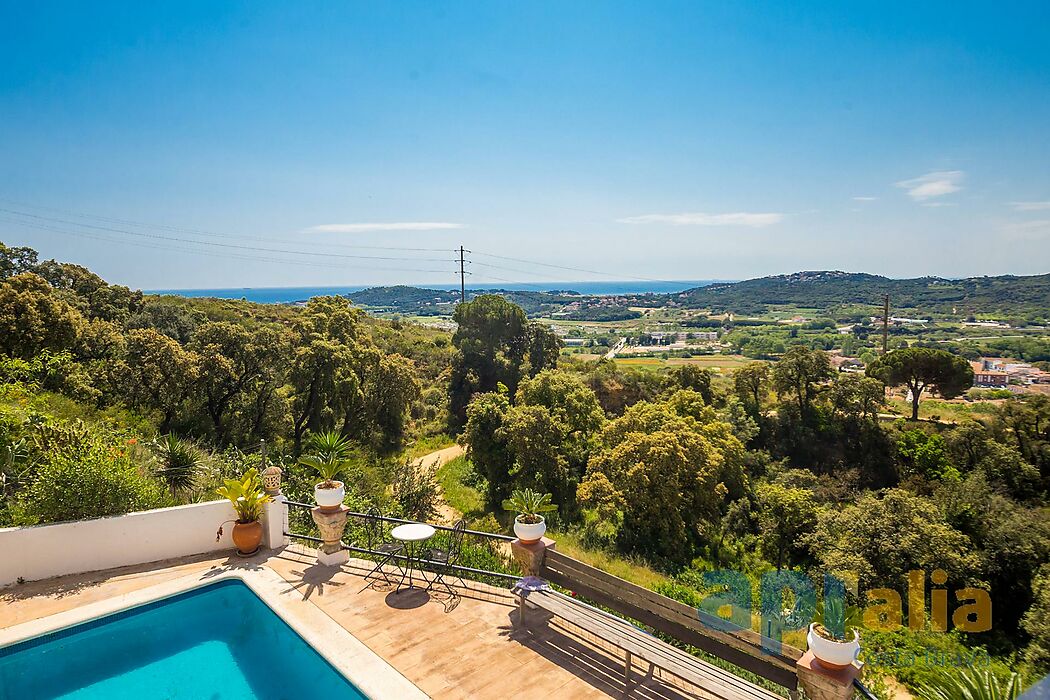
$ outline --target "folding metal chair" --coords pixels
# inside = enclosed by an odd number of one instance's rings
[[[429,550],[426,556],[428,563],[435,564],[435,575],[432,581],[427,585],[427,591],[431,591],[436,584],[441,585],[452,598],[457,597],[456,593],[444,577],[453,575],[453,567],[457,565],[461,554],[466,525],[464,519],[459,519],[448,534],[447,548],[433,548]]]
[[[384,526],[381,513],[377,508],[373,507],[367,511],[364,525],[366,542],[366,548],[371,551],[377,562],[375,566],[365,577],[365,581],[380,578],[375,574],[380,574],[385,583],[391,586],[395,584],[383,567],[387,563],[393,561],[401,573],[402,568],[396,561],[395,556],[401,553],[404,548],[403,544],[389,539]]]

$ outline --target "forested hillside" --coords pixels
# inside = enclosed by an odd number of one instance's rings
[[[353,444],[345,478],[348,504],[418,519],[433,517],[439,501],[434,474],[411,466],[407,456],[459,440],[467,454],[438,473],[449,507],[459,510],[474,528],[509,529],[502,501],[520,487],[551,494],[558,511],[549,516],[554,536],[580,556],[694,606],[710,588],[705,572],[731,568],[753,584],[756,606],[763,573],[792,570],[819,583],[825,572],[857,579],[850,622],[863,629],[867,682],[878,689],[887,674],[914,688],[937,677],[938,664],[899,664],[900,654],[977,659],[999,677],[1018,672],[1030,681],[1050,669],[1050,399],[1038,393],[994,399],[961,421],[886,419],[886,387],[913,387],[917,401],[954,398],[970,387],[974,373],[960,355],[935,347],[903,347],[872,360],[866,374],[836,372],[827,353],[799,334],[786,333],[770,361],[741,362],[733,371],[720,372],[685,363],[654,371],[562,354],[558,337],[501,295],[479,295],[453,308],[454,333],[368,317],[345,298],[320,297],[300,307],[148,295],[108,283],[79,265],[40,260],[29,248],[0,248],[0,525],[48,523],[212,498],[216,484],[261,463],[263,441],[269,461],[283,466],[289,496],[305,502],[316,478],[297,461],[313,437],[332,431]],[[943,570],[953,612],[965,601],[988,598],[991,618],[933,617],[933,571]],[[913,626],[878,611],[888,588]],[[925,572],[921,611],[907,592],[910,571]]]
[[[4,499],[0,504],[0,520],[29,523],[122,512],[129,508],[207,495],[209,486],[241,464],[242,451],[254,452],[264,440],[274,458],[298,454],[305,436],[333,429],[356,443],[361,463],[384,463],[400,452],[407,440],[447,429],[446,393],[439,378],[449,367],[451,351],[448,334],[417,326],[370,319],[342,298],[315,298],[303,308],[258,305],[242,301],[150,296],[106,282],[80,265],[38,260],[34,250],[0,246],[0,380],[4,392],[0,439]],[[85,511],[57,495],[79,478],[93,484],[97,492],[82,495]],[[201,467],[192,478],[167,479],[175,474],[162,465],[176,453]],[[109,498],[110,486],[125,496]]]
[[[963,320],[972,317],[994,317],[1015,323],[1045,323],[1050,317],[1050,275],[977,277],[954,280],[938,278],[893,279],[872,274],[831,271],[816,271],[766,277],[731,283],[717,283],[674,294],[617,295],[616,300],[561,291],[468,290],[468,299],[483,293],[495,293],[522,307],[529,316],[557,314],[567,320],[625,320],[641,315],[629,307],[652,308],[679,306],[688,309],[705,309],[717,314],[760,315],[772,309],[789,307],[812,310],[834,318],[847,318],[880,313],[884,295],[889,294],[894,312]],[[349,295],[354,302],[378,310],[424,315],[449,315],[459,299],[458,292],[400,286],[371,288]]]
[[[855,305],[879,307],[883,295],[890,294],[894,309],[916,309],[926,313],[962,316],[977,314],[998,314],[1005,317],[1046,320],[1050,314],[1050,275],[979,277],[951,280],[939,278],[892,279],[870,274],[822,271],[773,276],[733,283],[715,284],[688,290],[677,296],[687,306],[741,314],[760,313],[772,305],[788,305],[831,312],[840,307]]]

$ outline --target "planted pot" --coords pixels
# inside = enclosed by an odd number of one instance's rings
[[[860,652],[859,634],[856,629],[852,630],[853,638],[849,640],[834,639],[819,623],[812,623],[807,634],[807,642],[809,649],[820,664],[830,670],[841,670],[852,664]]]
[[[522,544],[532,544],[537,542],[544,536],[546,529],[545,520],[543,516],[533,516],[538,518],[538,522],[532,523],[521,521],[524,516],[518,515],[515,519],[513,528],[514,532],[518,539]]]
[[[232,538],[240,556],[249,556],[255,554],[258,550],[262,541],[263,529],[261,522],[257,520],[249,522],[237,522],[234,526],[232,533]]]
[[[315,501],[322,511],[327,512],[334,512],[340,510],[345,496],[345,490],[344,483],[340,481],[332,481],[330,486],[326,486],[326,482],[322,482],[315,485],[314,493]]]

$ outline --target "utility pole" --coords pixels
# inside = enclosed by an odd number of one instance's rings
[[[464,255],[465,251],[463,246],[461,245],[459,249],[460,276],[461,278],[461,303],[466,303],[465,290],[465,278]]]
[[[883,324],[882,351],[885,356],[888,350],[888,331],[889,309],[890,298],[888,294],[884,294],[884,305]]]

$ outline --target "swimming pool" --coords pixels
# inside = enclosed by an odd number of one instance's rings
[[[0,649],[0,700],[125,700],[177,699],[198,700],[289,700],[316,696],[354,700],[367,697],[337,671],[239,579],[226,579],[167,598],[56,631]]]

